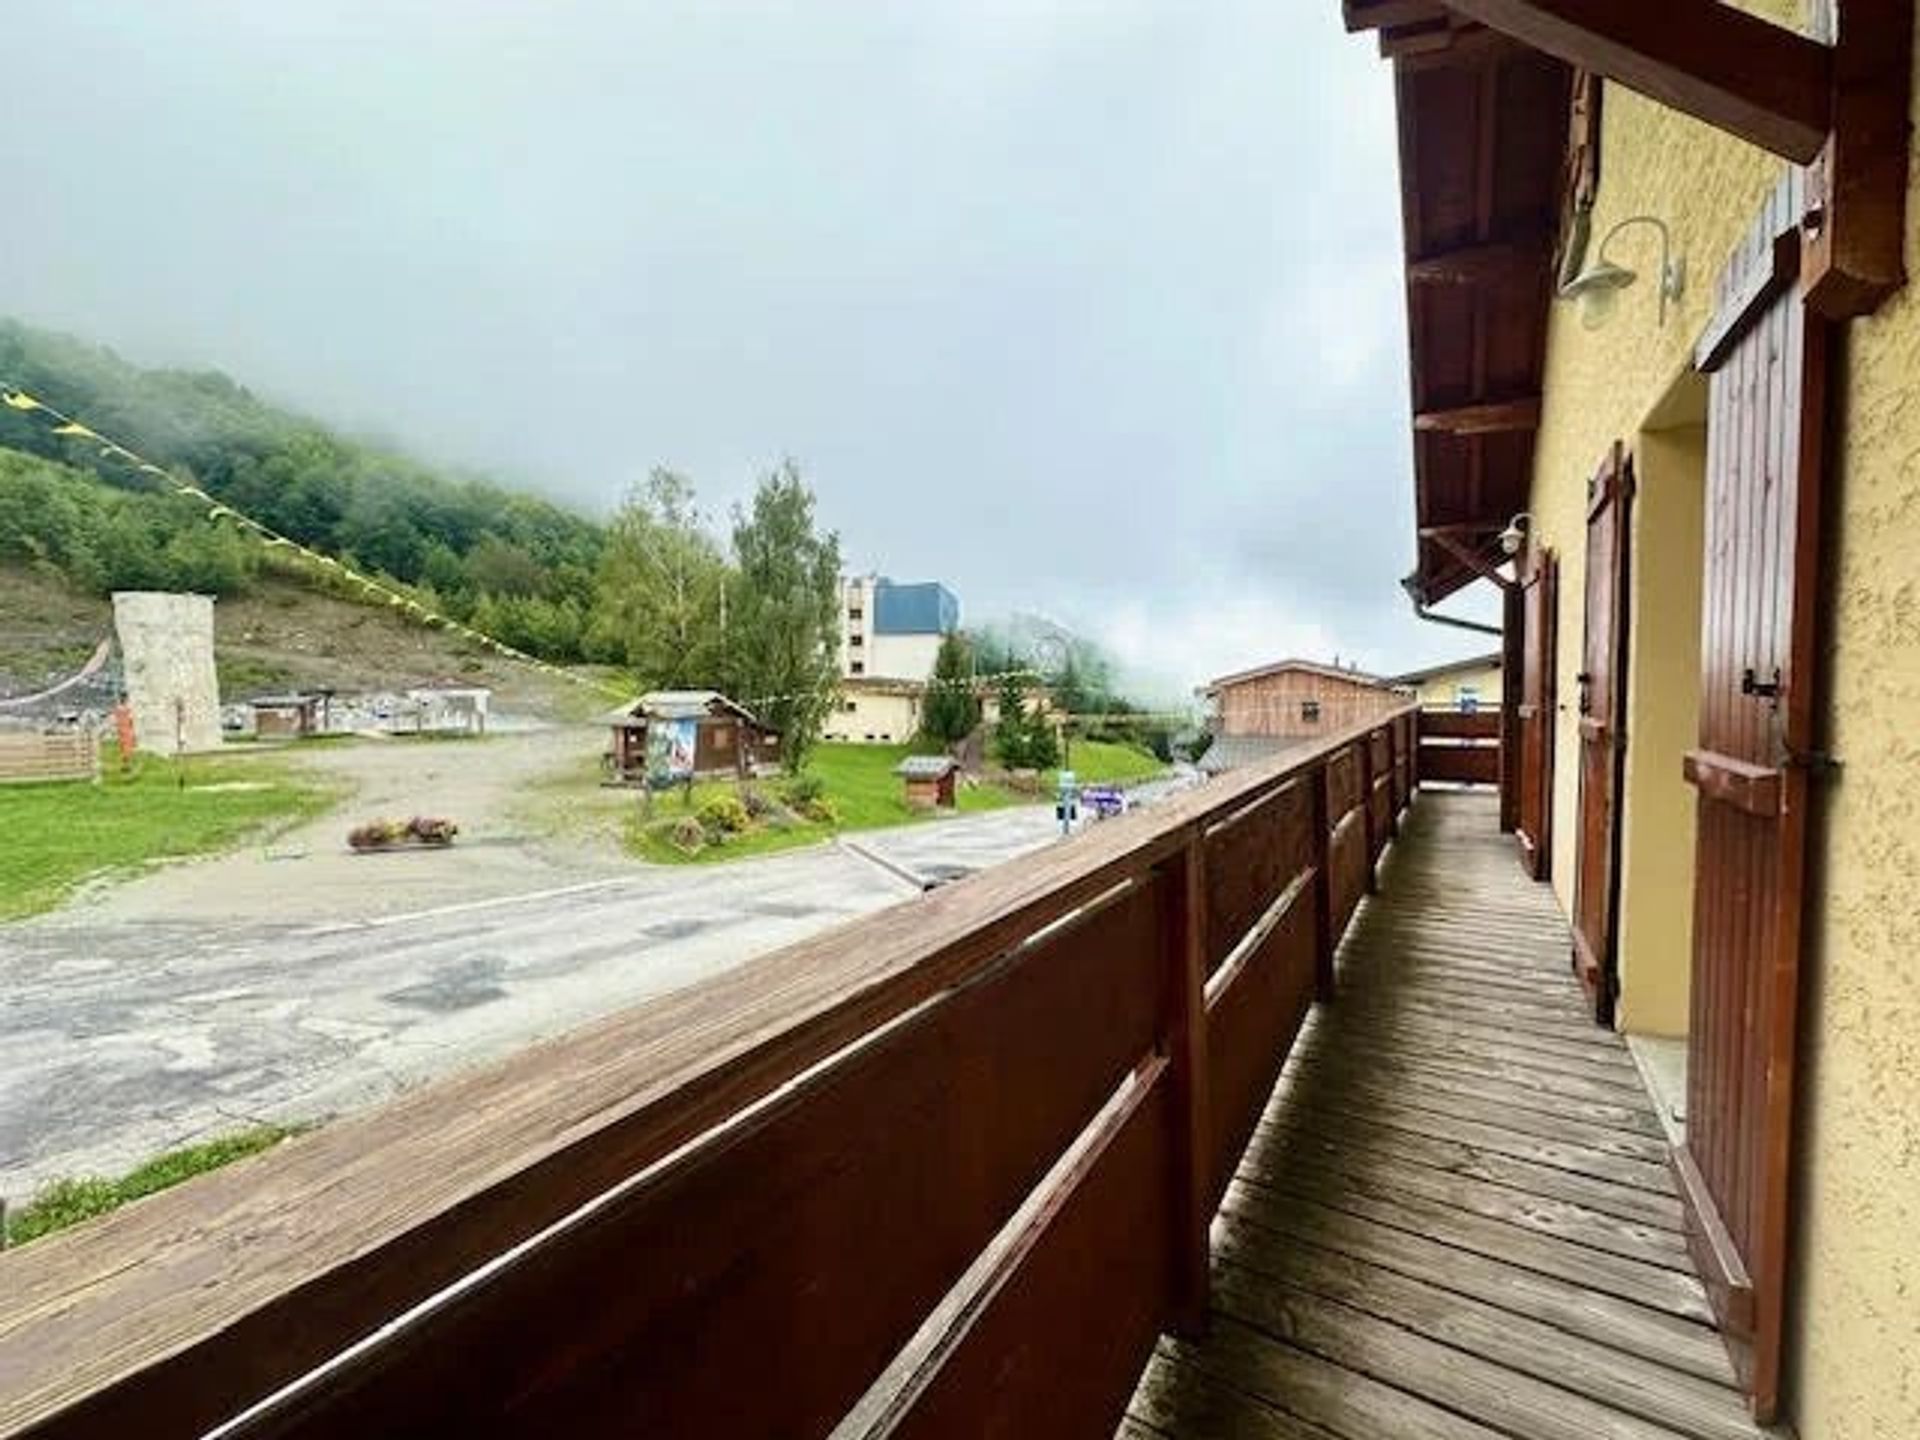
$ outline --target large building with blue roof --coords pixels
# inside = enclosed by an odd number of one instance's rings
[[[846,578],[842,585],[840,664],[843,693],[826,729],[827,738],[878,742],[905,741],[917,730],[919,705],[943,636],[960,628],[960,604],[954,593],[939,581],[902,582],[871,574]]]

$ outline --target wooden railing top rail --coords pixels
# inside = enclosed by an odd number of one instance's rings
[[[741,965],[728,973],[316,1131],[263,1156],[0,1258],[0,1433],[66,1433],[68,1420],[137,1419],[147,1405],[216,1423],[309,1371],[399,1315],[932,996],[978,973],[1014,943],[1149,867],[1394,717],[1379,715],[1258,767],[1230,774],[1154,809],[1104,824],[1074,842],[983,873]]]

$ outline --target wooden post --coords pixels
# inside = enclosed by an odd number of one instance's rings
[[[1334,940],[1332,933],[1332,884],[1330,871],[1331,851],[1328,792],[1329,769],[1323,760],[1309,775],[1310,797],[1311,862],[1313,866],[1312,897],[1314,936],[1315,994],[1320,1001],[1331,1001],[1335,995]]]
[[[1195,1338],[1206,1332],[1210,1300],[1211,1130],[1205,992],[1207,953],[1207,885],[1203,831],[1196,829],[1187,844],[1161,867],[1167,985],[1164,1040],[1176,1119],[1172,1245],[1175,1279],[1173,1331]]]
[[[1387,771],[1389,802],[1389,810],[1386,827],[1386,836],[1389,840],[1398,836],[1400,776],[1399,761],[1401,750],[1401,721],[1398,716],[1386,722],[1385,733],[1387,745]]]
[[[1362,737],[1357,746],[1357,761],[1360,783],[1360,805],[1365,863],[1364,892],[1370,895],[1377,892],[1375,866],[1378,853],[1378,838],[1376,834],[1372,807],[1373,777],[1372,738],[1370,734]]]

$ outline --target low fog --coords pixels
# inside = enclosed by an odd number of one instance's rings
[[[604,513],[654,464],[684,471],[717,514],[783,455],[796,457],[854,566],[953,586],[971,619],[1038,611],[1095,637],[1161,696],[1222,671],[1295,652],[1391,670],[1488,648],[1473,637],[1416,622],[1395,580],[1411,566],[1412,503],[1390,73],[1367,41],[1344,36],[1332,0],[853,5],[473,3],[427,0],[278,5],[172,0],[159,6],[25,6],[9,18],[0,156],[11,194],[0,246],[0,312],[86,335],[142,362],[220,367],[260,392],[344,427]]]

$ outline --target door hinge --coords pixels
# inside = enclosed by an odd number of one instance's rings
[[[1761,681],[1754,667],[1746,667],[1742,673],[1740,693],[1745,696],[1770,699],[1778,699],[1781,693],[1782,683],[1782,676],[1779,668],[1773,669],[1771,680]]]
[[[1843,768],[1843,760],[1823,750],[1800,750],[1781,744],[1780,749],[1780,764],[1782,768],[1792,768],[1806,770],[1813,779],[1834,779]]]

